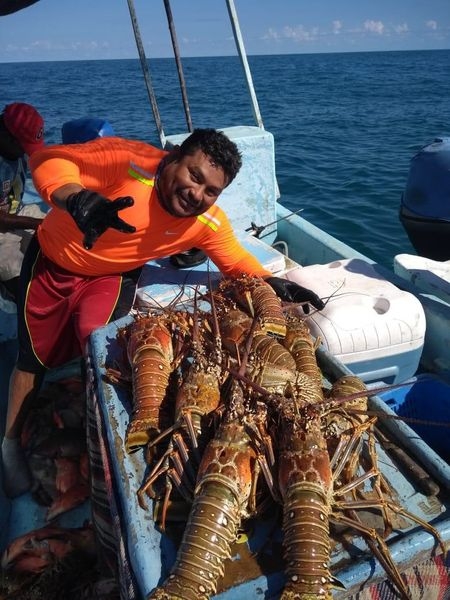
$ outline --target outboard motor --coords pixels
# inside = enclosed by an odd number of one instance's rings
[[[442,261],[450,259],[450,138],[436,138],[432,143],[425,146],[412,158],[410,169],[404,192],[401,199],[400,220],[412,244],[419,255],[433,260]]]

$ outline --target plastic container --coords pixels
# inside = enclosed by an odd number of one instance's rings
[[[289,271],[285,277],[313,290],[327,303],[324,309],[311,315],[308,320],[312,335],[319,338],[327,349],[365,382],[382,381],[389,383],[398,383],[415,375],[423,348],[426,322],[421,302],[412,294],[399,289],[378,274],[370,263],[359,259],[346,259],[322,265],[314,265]]]
[[[438,454],[446,461],[450,463],[450,438],[448,428],[450,424],[450,384],[433,375],[424,374],[413,378],[411,382],[399,388],[377,394],[396,414],[405,418],[408,425]],[[421,421],[420,423],[414,421]]]
[[[64,123],[61,130],[62,140],[64,144],[82,143],[101,137],[114,136],[115,134],[113,127],[107,120],[95,117],[83,117],[81,118],[72,120]]]

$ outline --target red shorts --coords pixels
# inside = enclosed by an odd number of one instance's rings
[[[43,256],[35,236],[27,249],[23,264],[20,279],[18,303],[18,326],[19,348],[18,367],[23,370],[37,373],[43,369],[59,366],[83,354],[90,334],[97,328],[128,313],[133,303],[140,270],[120,275],[92,277],[78,276],[62,268]]]

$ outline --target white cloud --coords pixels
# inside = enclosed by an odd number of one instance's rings
[[[333,33],[338,34],[339,34],[343,26],[341,21],[339,20],[334,20],[332,24]]]
[[[306,30],[303,25],[299,25],[295,27],[288,26],[284,27],[283,32],[284,37],[291,39],[298,42],[305,41],[311,41],[317,39],[319,32],[318,28],[316,26],[310,30]]]
[[[407,23],[403,23],[393,27],[394,31],[399,34],[406,33],[409,31],[409,28]]]
[[[301,24],[297,26],[284,26],[280,31],[270,27],[262,37],[262,39],[281,43],[287,40],[292,43],[309,43],[317,41],[320,37],[324,35],[319,29],[318,27],[313,27],[308,30]]]
[[[363,25],[364,29],[364,30],[381,35],[383,34],[384,30],[384,25],[382,21],[366,20]]]
[[[264,34],[263,39],[270,39],[277,40],[279,39],[279,35],[277,31],[272,28],[269,28],[269,29],[265,35]]]
[[[52,42],[48,40],[37,40],[30,43],[30,48],[27,49],[36,50],[52,50],[55,48],[55,44]]]
[[[431,29],[434,30],[438,29],[437,28],[437,22],[434,20],[430,20],[426,22],[426,26]]]

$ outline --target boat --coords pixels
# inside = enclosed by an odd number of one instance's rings
[[[236,143],[243,155],[243,170],[220,198],[241,241],[277,276],[284,276],[305,284],[313,280],[328,303],[324,310],[306,317],[312,333],[321,342],[315,353],[326,386],[345,376],[357,375],[370,390],[369,409],[378,416],[379,430],[376,444],[382,475],[396,493],[397,503],[434,528],[447,548],[450,543],[450,484],[449,447],[445,432],[450,420],[449,298],[427,289],[370,259],[283,206],[276,179],[273,135],[264,129],[251,79],[234,3],[226,0],[254,111],[255,124],[222,129]],[[145,598],[168,577],[176,557],[177,543],[169,532],[162,532],[156,521],[158,506],[149,499],[147,511],[140,506],[136,492],[145,478],[146,466],[141,452],[127,454],[124,444],[131,406],[126,391],[110,378],[106,368],[120,360],[121,352],[117,331],[133,322],[132,314],[93,333],[89,344],[88,370],[89,444],[92,460],[103,467],[103,478],[91,500],[60,519],[61,527],[78,527],[89,515],[96,525],[106,555],[117,563],[121,599]],[[232,548],[232,556],[215,597],[221,599],[278,598],[286,581],[280,560],[280,526],[275,517],[255,523]],[[139,309],[172,305],[175,297],[183,308],[193,304],[196,290],[205,291],[221,277],[210,261],[189,269],[176,269],[167,258],[145,264],[137,292]],[[333,598],[348,598],[357,593],[377,589],[378,598],[392,597],[386,573],[363,536],[357,533],[335,544],[329,563],[337,586]],[[445,580],[441,587],[450,586],[448,563],[439,552],[432,530],[412,522],[396,524],[385,543],[400,573],[434,568]],[[1,549],[18,536],[45,524],[45,510],[27,494],[13,501],[1,496]],[[14,331],[14,306],[1,306],[8,313],[2,338],[0,394],[4,403],[7,396],[7,377],[13,365],[16,342]],[[151,98],[155,99],[132,2],[128,2],[141,61]],[[169,148],[183,140],[189,132],[165,136],[156,106],[152,103],[162,146]],[[48,374],[49,383],[79,372],[79,364],[71,364]],[[183,78],[170,11],[169,22],[183,90]],[[426,586],[412,598],[427,598],[432,584]],[[104,529],[105,518],[113,526]],[[439,397],[439,407],[430,401]],[[418,420],[419,404],[423,410]]]

